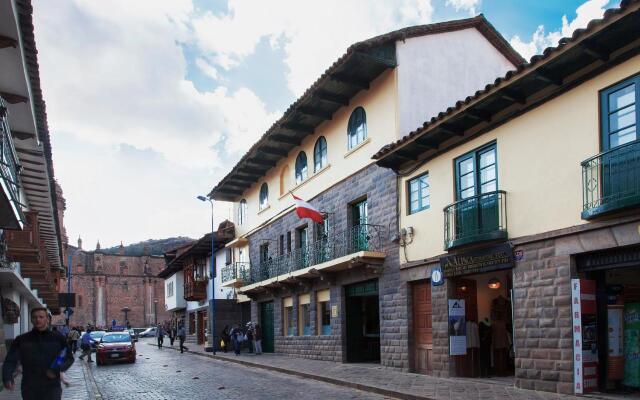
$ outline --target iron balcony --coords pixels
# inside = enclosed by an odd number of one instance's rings
[[[601,153],[582,162],[583,210],[581,214],[582,218],[587,220],[595,217],[634,206],[640,205],[640,141],[634,141]]]
[[[19,165],[10,130],[8,118],[8,111],[4,99],[0,98],[0,228],[13,229],[23,229],[24,217],[20,201],[19,186]]]
[[[444,208],[444,249],[449,250],[461,246],[485,241],[502,240],[507,238],[506,192],[499,190],[478,195],[460,200]]]

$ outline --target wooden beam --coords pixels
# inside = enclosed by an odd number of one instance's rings
[[[312,95],[316,98],[322,101],[337,104],[343,106],[347,106],[349,103],[349,99],[345,96],[340,95],[327,92],[323,91],[317,91]]]
[[[492,114],[488,112],[483,110],[471,108],[471,109],[466,110],[465,112],[468,116],[481,121],[486,122],[490,122],[492,118]]]
[[[330,76],[331,80],[349,85],[355,87],[359,89],[367,90],[371,87],[368,81],[344,74],[340,73],[335,73]]]
[[[436,128],[450,136],[464,136],[464,130],[462,130],[452,125],[443,123]]]
[[[510,101],[516,102],[520,104],[525,104],[526,102],[526,97],[520,92],[514,90],[508,89],[504,88],[506,89],[503,89],[499,92],[501,97],[506,99]]]
[[[267,166],[270,167],[275,165],[276,163],[275,161],[267,160],[260,158],[252,158],[254,159],[249,159],[245,162],[257,165]]]
[[[309,107],[299,107],[296,111],[300,113],[305,115],[323,119],[326,120],[331,120],[332,118],[332,113],[330,112],[324,111],[317,108]]]
[[[275,155],[280,156],[287,156],[288,154],[288,150],[287,150],[280,148],[268,146],[264,146],[259,148],[258,147],[258,152],[262,152],[262,153]]]
[[[229,179],[239,182],[254,183],[258,177],[259,178],[260,177],[259,175],[255,175],[256,177],[256,179],[254,179],[243,176],[240,176],[236,174],[234,176]]]
[[[436,144],[430,143],[425,137],[421,137],[416,139],[413,143],[417,146],[424,148],[426,150],[437,150],[439,146]]]
[[[257,179],[263,176],[261,173],[256,173],[254,168],[246,167],[242,167],[238,169],[238,173],[242,174],[246,176],[255,178]]]
[[[270,140],[277,142],[285,143],[294,145],[298,146],[301,142],[301,139],[295,138],[281,134],[274,134],[269,137]]]
[[[12,136],[20,140],[24,140],[32,138],[35,138],[36,134],[34,133],[22,132],[24,131],[11,130]]]
[[[397,66],[396,62],[369,54],[361,52],[357,52],[355,56],[366,62],[368,62],[387,68],[394,68]]]
[[[0,49],[11,47],[16,48],[18,44],[18,40],[5,36],[1,36],[0,34]]]
[[[563,79],[548,71],[542,68],[538,68],[538,69],[534,71],[534,76],[538,79],[552,84],[556,86],[561,86],[563,83]]]
[[[286,129],[298,132],[308,134],[313,134],[315,127],[304,124],[297,123],[291,122],[286,122],[280,125],[283,129]]]
[[[403,148],[395,151],[394,154],[398,157],[403,158],[409,160],[413,160],[413,161],[417,160],[417,156],[413,153]]]
[[[605,62],[609,60],[610,51],[602,46],[601,46],[593,41],[589,41],[585,40],[580,45],[585,53],[595,58]]]
[[[29,99],[27,97],[17,94],[6,92],[0,91],[0,96],[5,99],[4,100],[10,104],[26,103]]]

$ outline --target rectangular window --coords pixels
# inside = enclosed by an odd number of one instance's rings
[[[310,294],[299,295],[298,320],[298,329],[299,335],[307,336],[311,334],[310,307]]]
[[[287,231],[287,253],[291,253],[292,247],[292,238],[290,230],[288,233]]]
[[[279,250],[278,255],[280,256],[284,255],[284,242],[285,240],[284,235],[280,235],[279,238]]]
[[[498,190],[497,174],[497,163],[496,144],[491,144],[457,158],[455,162],[456,170],[456,192],[457,200],[461,200],[475,196],[488,193],[493,192]]]
[[[429,175],[427,173],[412,179],[408,183],[408,197],[410,214],[412,214],[429,208],[430,204],[430,198]]]
[[[227,248],[226,250],[225,248],[225,263],[226,265],[230,265],[232,262],[232,250],[231,248]]]
[[[167,283],[167,297],[172,297],[174,294],[174,282],[172,281]]]
[[[329,289],[325,289],[327,290],[317,291],[317,303],[318,329],[318,335],[331,335],[331,319],[330,300],[330,296]]]
[[[269,242],[260,245],[260,261],[263,262],[267,261],[269,258]]]
[[[293,310],[293,302],[291,297],[283,298],[283,336],[294,336]]]
[[[603,143],[602,150],[604,151],[638,140],[637,122],[637,118],[640,113],[640,105],[637,98],[640,97],[640,74],[601,92],[602,137]]]

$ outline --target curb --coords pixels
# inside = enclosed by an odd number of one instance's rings
[[[103,398],[98,388],[94,378],[93,373],[89,367],[87,362],[83,360],[79,360],[82,364],[85,377],[85,382],[87,385],[89,393],[93,395],[93,400],[102,400]]]
[[[372,393],[404,400],[437,400],[431,397],[421,396],[375,387],[330,377],[297,371],[280,367],[271,366],[244,360],[236,359],[232,359],[211,354],[206,354],[190,350],[185,352],[192,354],[221,361],[243,365],[249,367],[278,372],[285,374],[314,380],[359,390]],[[167,348],[178,351],[179,349],[168,346]],[[148,343],[149,346],[158,347],[154,344]]]

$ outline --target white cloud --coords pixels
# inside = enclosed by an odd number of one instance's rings
[[[544,26],[540,25],[533,34],[530,41],[522,40],[519,36],[515,36],[510,40],[510,44],[528,61],[533,55],[540,54],[545,48],[557,45],[559,40],[563,37],[570,37],[576,29],[585,28],[590,21],[594,19],[602,18],[605,11],[610,0],[588,0],[576,9],[576,18],[569,22],[568,18],[565,14],[562,18],[562,27],[558,30],[546,33]]]
[[[253,53],[261,39],[267,38],[273,48],[282,46],[286,55],[284,61],[288,69],[287,79],[289,88],[294,94],[299,95],[334,61],[354,42],[401,27],[430,22],[433,10],[430,0],[396,0],[392,2],[372,2],[365,0],[348,1],[330,0],[319,2],[302,2],[294,0],[279,0],[260,2],[244,0],[230,0],[227,15],[217,15],[211,12],[195,18],[192,22],[196,44],[221,68],[231,68]]]
[[[218,78],[218,73],[217,69],[206,60],[200,57],[196,59],[196,64],[201,71],[206,75],[215,80],[219,79]]]
[[[446,5],[455,7],[456,11],[464,10],[468,11],[470,15],[476,15],[476,11],[480,5],[480,0],[447,0]]]

